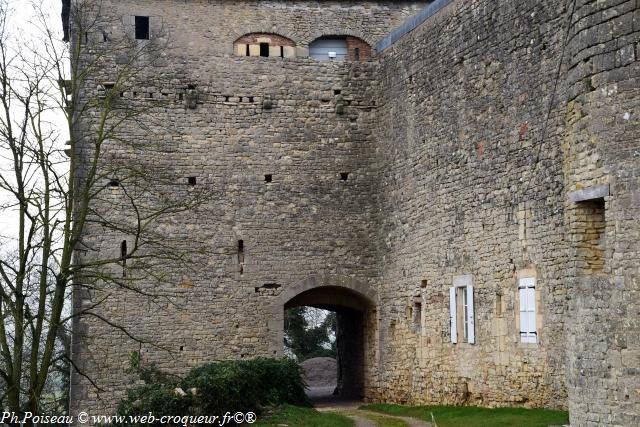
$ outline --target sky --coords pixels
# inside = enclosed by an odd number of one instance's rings
[[[44,45],[37,43],[38,30],[35,24],[34,14],[31,0],[9,0],[10,9],[9,18],[9,35],[11,38],[10,43],[19,48],[24,46],[29,43],[34,43],[36,47]],[[60,40],[62,39],[61,10],[61,0],[41,0],[44,9],[48,15],[47,24]],[[0,236],[12,236],[17,228],[17,216],[14,211],[8,210],[0,210]],[[49,121],[64,134],[65,124],[64,115],[60,114],[50,116]],[[11,163],[4,159],[0,160],[0,166],[2,173],[11,175],[12,168]],[[8,196],[0,191],[0,203],[6,202]],[[1,242],[6,245],[8,241],[4,240]],[[63,144],[64,140],[59,142]]]

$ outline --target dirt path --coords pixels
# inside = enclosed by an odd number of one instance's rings
[[[352,419],[354,422],[354,427],[377,427],[378,425],[377,423],[371,420],[355,415],[349,415],[348,417]]]
[[[432,424],[418,419],[407,417],[399,417],[371,411],[362,410],[358,409],[362,402],[336,402],[332,405],[322,405],[315,408],[319,411],[326,412],[331,412],[346,416],[355,421],[355,427],[377,427],[379,424],[371,418],[385,418],[399,420],[409,427],[433,427]]]

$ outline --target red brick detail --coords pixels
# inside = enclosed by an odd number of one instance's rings
[[[352,36],[347,36],[346,38],[348,54],[348,60],[353,61],[367,61],[371,60],[372,54],[372,49],[370,45],[364,41],[356,37]]]
[[[521,141],[525,140],[526,135],[529,128],[529,124],[527,121],[520,126],[519,133],[519,140]]]
[[[288,46],[295,47],[295,43],[291,40],[285,37],[276,34],[262,33],[251,33],[241,37],[235,41],[234,45],[243,44],[258,44],[258,38],[268,38],[272,41],[268,44],[271,46]]]

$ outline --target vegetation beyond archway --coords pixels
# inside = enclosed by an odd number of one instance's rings
[[[285,346],[286,352],[290,355],[294,355],[298,362],[302,362],[308,359],[318,357],[337,357],[336,336],[336,312],[304,306],[287,309],[285,315]]]

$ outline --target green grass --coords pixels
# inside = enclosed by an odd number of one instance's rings
[[[473,407],[436,406],[426,406],[412,407],[388,404],[371,404],[363,406],[359,409],[381,412],[390,415],[412,417],[431,422],[431,412],[434,416],[438,427],[546,427],[550,425],[557,425],[568,424],[568,412],[539,409],[507,408],[497,408],[493,409]]]
[[[262,427],[268,427],[277,426],[284,423],[290,427],[353,427],[353,421],[346,417],[337,414],[325,412],[319,412],[311,408],[296,407],[287,405],[276,409],[273,415],[263,419],[259,419],[253,426]]]

